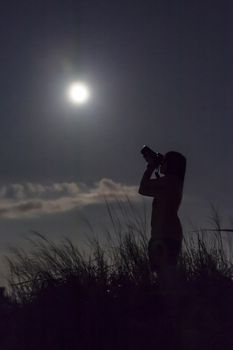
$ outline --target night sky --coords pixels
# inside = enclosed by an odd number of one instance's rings
[[[184,1],[155,0],[151,1],[113,1],[67,0],[23,1],[1,1],[0,16],[1,63],[0,146],[1,171],[0,176],[0,238],[1,252],[5,251],[8,244],[21,244],[32,229],[55,238],[65,235],[80,241],[82,234],[82,219],[87,217],[95,227],[107,221],[104,197],[109,200],[127,194],[134,204],[142,199],[136,192],[145,164],[140,154],[141,145],[147,144],[156,151],[163,153],[172,150],[181,151],[187,158],[187,171],[184,190],[184,197],[180,213],[184,228],[192,222],[209,227],[208,219],[210,202],[218,205],[224,219],[224,225],[228,227],[233,205],[233,166],[232,161],[233,139],[232,99],[233,83],[233,1]],[[76,80],[84,81],[90,87],[91,97],[86,105],[76,106],[68,100],[66,91],[70,83]]]

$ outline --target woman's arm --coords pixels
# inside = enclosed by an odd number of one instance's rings
[[[152,174],[155,169],[155,166],[152,164],[148,164],[146,171],[144,173],[140,183],[139,189],[139,193],[142,195],[154,197],[157,194],[162,191],[164,191],[166,185],[166,181],[164,177],[155,179],[151,179]]]

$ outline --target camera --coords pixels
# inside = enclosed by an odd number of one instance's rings
[[[153,160],[158,166],[162,164],[164,160],[164,156],[161,154],[157,152],[155,152],[150,148],[146,145],[144,145],[141,150],[141,153],[148,163],[148,160]]]

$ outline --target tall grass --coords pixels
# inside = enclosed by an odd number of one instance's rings
[[[58,243],[54,242],[37,232],[32,232],[32,237],[28,238],[31,246],[30,251],[26,251],[21,248],[11,248],[10,253],[6,258],[9,271],[8,285],[11,295],[18,300],[25,302],[37,296],[40,290],[44,288],[49,284],[63,284],[72,279],[76,279],[81,286],[91,281],[105,290],[110,291],[113,285],[123,286],[124,283],[140,286],[154,284],[156,280],[152,275],[149,268],[147,250],[149,225],[145,208],[143,214],[136,209],[129,200],[126,204],[117,200],[114,207],[106,202],[106,206],[111,222],[110,229],[105,230],[100,240],[95,236],[89,237],[89,248],[86,254],[81,253],[68,237]],[[216,277],[221,276],[232,280],[233,274],[233,265],[226,255],[226,243],[222,236],[219,215],[212,207],[213,228],[208,230],[202,229],[184,235],[183,249],[179,262],[179,266],[185,280],[188,281],[206,276]],[[232,243],[229,236],[228,244]]]
[[[146,209],[141,214],[129,201],[125,203],[117,201],[114,206],[106,203],[111,225],[110,229],[105,229],[100,240],[94,235],[89,239],[88,249],[84,254],[67,238],[57,243],[36,232],[29,238],[31,249],[26,251],[20,248],[12,248],[6,259],[9,269],[9,277],[8,281],[10,298],[20,306],[21,316],[27,319],[25,326],[30,328],[35,337],[38,331],[43,332],[53,325],[58,332],[52,336],[53,344],[49,344],[51,336],[46,335],[40,346],[51,348],[57,341],[57,333],[61,333],[59,342],[65,341],[64,349],[77,347],[88,349],[98,348],[105,349],[132,348],[137,349],[142,348],[143,344],[147,340],[165,349],[164,328],[168,332],[167,315],[163,309],[156,276],[152,274],[149,268],[147,249],[149,227]],[[233,318],[229,312],[229,308],[233,307],[232,293],[233,289],[233,265],[226,253],[226,243],[222,234],[222,228],[218,219],[212,229],[206,230],[202,229],[185,235],[182,252],[179,261],[181,297],[179,316],[178,326],[185,349],[191,341],[200,348],[207,341],[213,345],[213,341],[218,341],[224,335],[226,345],[232,344],[229,335]],[[195,321],[200,315],[204,318],[203,333],[199,328],[201,324]],[[33,322],[42,322],[38,330],[31,329]],[[22,346],[34,346],[33,337],[30,342],[22,341]],[[219,325],[215,313],[223,314],[219,331]],[[119,342],[111,341],[117,333]],[[200,333],[190,333],[187,328]],[[154,336],[155,326],[157,330],[155,342]],[[21,328],[20,333],[25,335],[25,331]],[[214,331],[216,336],[209,337]],[[194,320],[188,316],[193,315]]]
[[[147,248],[148,235],[145,210],[141,216],[128,200],[126,207],[122,202],[116,201],[114,209],[108,202],[106,206],[111,222],[111,228],[104,231],[101,239],[92,234],[89,238],[85,254],[80,252],[77,246],[75,246],[69,238],[65,238],[59,243],[54,242],[37,232],[33,232],[31,237],[28,240],[32,249],[26,251],[21,248],[11,248],[9,254],[6,258],[9,271],[8,286],[12,297],[21,302],[25,302],[37,296],[39,292],[49,284],[53,283],[57,285],[64,284],[71,279],[75,279],[79,284],[83,286],[91,281],[97,287],[104,288],[109,292],[114,286],[123,286],[123,283],[139,285],[148,284],[151,279],[148,263]]]

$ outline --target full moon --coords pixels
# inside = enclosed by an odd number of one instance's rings
[[[75,104],[84,104],[88,101],[90,94],[88,87],[84,83],[80,82],[75,82],[71,84],[68,90],[68,96],[71,102],[72,102]]]

